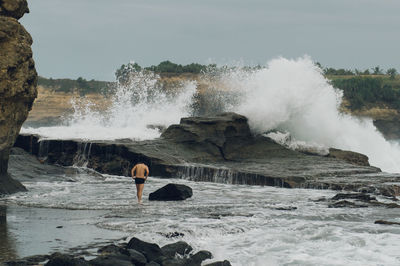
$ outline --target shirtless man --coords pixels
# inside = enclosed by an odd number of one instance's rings
[[[138,163],[132,168],[131,173],[132,177],[135,181],[137,192],[138,203],[141,204],[142,200],[142,195],[145,181],[148,177],[149,173],[149,169],[148,166],[143,163]]]

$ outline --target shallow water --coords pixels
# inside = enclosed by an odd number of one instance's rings
[[[134,184],[129,177],[105,175],[84,171],[67,177],[65,181],[43,182],[25,182],[29,192],[12,195],[2,200],[8,207],[7,230],[14,241],[12,245],[18,257],[67,249],[79,245],[119,238],[125,236],[134,236],[163,245],[182,239],[192,245],[195,250],[207,249],[212,252],[215,260],[229,259],[233,265],[342,265],[351,263],[353,265],[400,265],[399,247],[400,226],[375,225],[374,221],[380,219],[400,222],[400,210],[373,207],[356,209],[342,208],[328,208],[328,203],[324,201],[314,201],[322,197],[329,198],[336,194],[332,191],[235,185],[199,182],[177,179],[165,179],[149,178],[144,191],[144,205],[136,204]],[[151,202],[147,200],[149,193],[171,182],[189,185],[193,190],[193,197],[187,200],[178,202]],[[161,234],[169,232],[179,232],[184,234],[182,238],[169,239]],[[281,207],[286,208],[297,207],[293,210],[277,210]],[[63,228],[57,229],[60,224]]]

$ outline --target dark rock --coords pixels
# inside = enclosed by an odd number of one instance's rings
[[[51,257],[47,255],[35,255],[33,256],[25,257],[24,260],[28,261],[29,263],[36,264],[40,264],[38,263],[43,262],[49,259]]]
[[[252,136],[247,121],[247,117],[233,113],[223,113],[213,117],[196,117],[182,118],[179,125],[170,126],[162,135],[162,137],[171,140],[178,142],[210,143],[222,149],[228,139],[237,138],[248,138]]]
[[[114,255],[98,256],[98,257],[94,259],[89,261],[90,265],[95,266],[117,266],[115,265],[122,266],[132,266],[133,264],[131,261],[130,257],[125,255],[120,254],[118,255]]]
[[[203,261],[207,259],[211,259],[212,258],[212,254],[208,251],[202,250],[192,256],[187,260],[187,264],[185,265],[192,266],[200,266]]]
[[[127,246],[128,249],[133,249],[143,254],[149,262],[154,261],[158,258],[164,255],[161,249],[157,244],[145,242],[139,239],[134,237],[129,242]]]
[[[59,229],[63,228],[63,226],[56,226],[57,229]]]
[[[144,266],[160,266],[160,264],[154,261],[152,261],[148,263]]]
[[[330,148],[329,151],[328,157],[336,158],[342,160],[343,160],[352,164],[364,166],[370,166],[368,157],[366,155],[355,152],[349,151],[339,150],[341,149]]]
[[[146,265],[147,261],[146,257],[141,253],[133,249],[128,249],[129,255],[130,253],[131,262],[136,265],[138,266],[142,266]]]
[[[3,194],[8,194],[17,192],[22,191],[27,191],[27,190],[20,182],[16,180],[11,178],[8,173],[5,173],[1,174],[0,172],[0,195]]]
[[[343,201],[339,201],[332,204],[328,205],[329,208],[346,208],[344,207],[353,208],[360,208],[369,207],[366,205],[361,205],[351,202],[344,200]]]
[[[4,262],[1,264],[0,265],[5,266],[28,266],[33,265],[27,261],[22,259],[23,260],[10,261]]]
[[[109,245],[99,248],[98,253],[100,253],[102,255],[106,255],[117,254],[115,255],[122,254],[128,256],[130,256],[130,254],[127,250],[113,244],[112,244],[110,245]]]
[[[285,207],[277,207],[274,209],[279,210],[285,210],[286,211],[297,210],[297,207],[289,206]]]
[[[159,232],[157,233],[167,238],[174,238],[183,237],[184,235],[184,233],[176,232],[169,232],[167,233]]]
[[[205,266],[231,266],[231,263],[229,261],[225,260],[223,261],[219,261],[204,265]]]
[[[392,225],[400,225],[400,223],[398,222],[393,222],[382,220],[378,220],[373,223],[377,224]]]
[[[149,194],[149,200],[166,201],[171,201],[184,200],[191,197],[193,193],[191,188],[185,185],[179,184],[167,184],[167,185],[159,189],[154,192]]]
[[[173,258],[163,257],[160,261],[160,265],[165,266],[184,266],[188,265],[188,263],[186,259],[180,258]]]
[[[182,256],[189,254],[193,249],[189,244],[183,241],[180,241],[175,243],[164,245],[161,249],[166,257],[173,257],[177,254],[181,255]]]
[[[81,258],[74,258],[73,256],[64,254],[56,253],[55,253],[51,255],[49,261],[44,265],[47,266],[89,266],[90,264],[88,262]]]
[[[339,193],[332,197],[332,200],[352,199],[363,201],[365,202],[376,201],[376,198],[369,195],[370,194],[358,193]]]
[[[28,4],[27,5],[27,0],[1,0],[0,3],[0,15],[3,16],[7,16],[12,17],[16,19],[20,19],[25,13],[29,13]]]

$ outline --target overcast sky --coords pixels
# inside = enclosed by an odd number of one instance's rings
[[[294,58],[307,54],[324,66],[365,69],[379,65],[383,68],[395,67],[400,71],[400,0],[198,0],[28,0],[31,13],[24,16],[20,21],[31,34],[34,40],[33,50],[37,69],[40,76],[58,78],[76,78],[81,76],[87,79],[114,80],[114,71],[121,65],[133,61],[143,66],[153,65],[165,60],[183,64],[194,62],[205,64],[211,63],[228,64],[239,62],[250,65],[260,64],[265,65],[267,61],[278,56]]]

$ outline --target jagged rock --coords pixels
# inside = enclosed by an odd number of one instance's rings
[[[24,190],[23,186],[17,182],[12,180],[7,173],[10,148],[13,146],[23,122],[26,120],[28,113],[37,94],[36,86],[37,82],[37,75],[32,57],[32,49],[31,51],[32,38],[22,25],[16,20],[28,11],[26,0],[2,0],[0,3],[0,194],[11,193],[18,191]]]
[[[362,193],[339,193],[332,197],[332,200],[352,199],[363,201],[365,202],[376,201],[376,198],[368,194]]]
[[[129,242],[127,246],[128,249],[133,249],[143,254],[149,262],[154,261],[158,258],[164,255],[161,249],[157,244],[151,243],[146,242],[134,237],[129,241]]]
[[[365,155],[360,153],[332,148],[330,148],[329,151],[328,157],[336,158],[342,160],[343,160],[352,164],[363,166],[370,166],[368,157]]]
[[[130,252],[129,254],[128,250],[124,249],[113,244],[112,244],[100,248],[98,251],[101,255],[120,254],[121,254],[125,255],[130,256]]]
[[[187,260],[183,258],[177,258],[163,257],[157,260],[157,261],[160,265],[165,266],[187,266],[188,264]]]
[[[327,206],[330,208],[362,208],[368,207],[367,205],[363,205],[357,204],[356,203],[344,200],[342,200],[329,205]]]
[[[191,197],[193,193],[191,188],[185,185],[179,184],[167,184],[167,185],[149,194],[149,200],[166,201],[171,201],[184,200]]]
[[[208,251],[202,250],[191,256],[187,261],[187,266],[200,266],[203,261],[207,259],[211,259],[212,258],[212,254]]]
[[[229,261],[225,260],[223,261],[219,261],[204,265],[205,266],[231,266],[231,263]]]
[[[89,261],[90,265],[93,266],[117,266],[115,265],[122,266],[131,266],[133,265],[129,256],[121,254],[115,255],[116,254],[112,255],[100,256],[94,259]]]
[[[74,258],[73,256],[64,254],[56,253],[55,253],[51,255],[49,261],[44,265],[47,266],[89,266],[90,264],[88,262],[81,258]]]
[[[138,266],[142,266],[146,265],[147,260],[145,256],[141,253],[133,249],[128,249],[128,251],[130,254],[131,262]]]
[[[174,238],[183,237],[184,235],[184,233],[176,232],[169,232],[167,233],[159,232],[157,233],[167,238]]]
[[[181,255],[182,256],[189,254],[193,249],[189,244],[183,241],[178,241],[178,242],[170,244],[168,244],[162,247],[161,249],[166,256],[169,257],[173,257],[177,254]]]
[[[393,225],[400,225],[400,223],[398,222],[393,222],[382,220],[378,220],[373,223],[378,224]]]
[[[160,266],[160,264],[154,261],[152,261],[148,263],[147,262],[146,266]]]
[[[5,16],[12,17],[16,19],[20,19],[25,13],[29,13],[28,4],[27,5],[27,0],[1,0],[0,3],[0,16]]]

